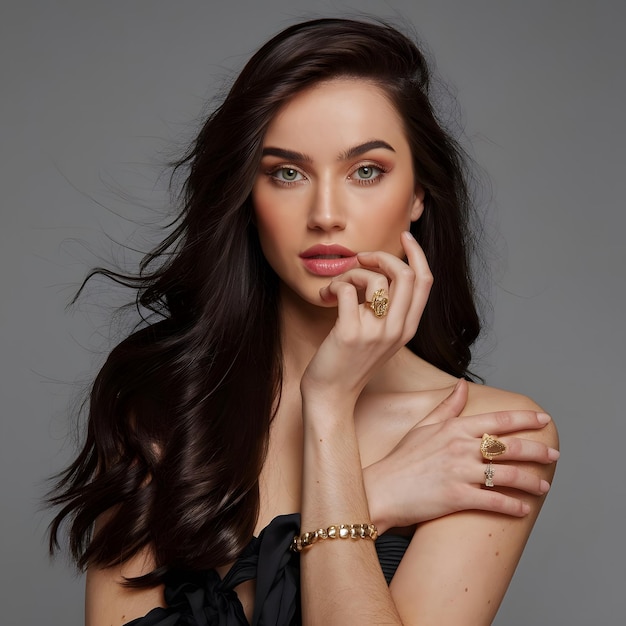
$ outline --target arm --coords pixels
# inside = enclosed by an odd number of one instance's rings
[[[408,512],[410,523],[446,516],[420,526],[391,586],[392,598],[384,583],[373,547],[369,541],[321,541],[301,555],[304,623],[342,624],[346,623],[381,624],[490,624],[518,560],[540,506],[552,470],[549,466],[557,457],[555,429],[538,419],[537,406],[528,402],[510,406],[510,398],[497,398],[495,402],[476,402],[474,391],[466,412],[487,413],[457,420],[448,418],[458,415],[466,401],[462,400],[445,415],[426,418],[402,440],[397,449],[380,462],[384,466],[410,455],[416,438],[431,437],[434,429],[444,433],[444,447],[433,456],[439,463],[457,459],[458,445],[466,446],[461,457],[471,460],[463,464],[465,475],[445,488],[463,497],[446,499],[439,484],[424,513]],[[355,400],[367,377],[387,356],[375,343],[382,340],[375,326],[360,327],[376,319],[358,316],[354,283],[369,294],[379,285],[359,284],[359,277],[351,277],[352,284],[330,283],[339,307],[339,321],[312,361],[302,383],[305,446],[302,515],[303,532],[332,524],[367,522],[364,490],[352,415]],[[515,432],[516,438],[507,437],[509,459],[523,462],[514,470],[499,462],[497,484],[505,484],[514,490],[507,493],[478,488],[484,468],[478,449],[482,432],[500,434]],[[496,561],[501,568],[475,577],[476,559],[490,544],[464,541],[459,537],[475,537],[477,527],[494,537],[508,527],[517,529],[506,534],[505,557]],[[405,252],[417,274],[412,285],[417,297],[403,309],[409,326],[416,321],[430,283],[418,248],[405,242]],[[473,586],[474,613],[468,613],[469,603],[456,602],[460,610],[453,614],[447,609],[450,598],[458,599],[451,582],[470,578],[481,583]],[[371,257],[365,264],[378,265],[396,288],[406,276]],[[365,471],[369,494],[390,481],[371,480],[381,472]],[[393,311],[399,311],[402,298],[392,291]],[[404,495],[398,500],[425,502],[422,494],[416,497]],[[448,515],[454,511],[481,508],[487,513],[470,512]],[[491,413],[503,407],[522,409],[504,413]],[[389,350],[397,349],[393,339],[387,338]],[[493,514],[498,510],[516,519]],[[456,518],[460,520],[449,529],[448,524]],[[346,355],[353,356],[347,368]],[[387,527],[398,525],[386,519]],[[450,437],[451,431],[464,436]],[[362,315],[372,315],[361,307]],[[341,320],[349,320],[342,330]]]
[[[397,258],[375,253],[358,259],[363,266],[380,268],[381,273],[364,270],[352,270],[349,277],[333,281],[322,293],[323,297],[336,297],[338,306],[337,323],[308,366],[301,383],[303,401],[304,453],[302,492],[302,530],[307,531],[335,524],[369,522],[369,513],[353,416],[354,407],[361,391],[375,370],[403,346],[414,333],[429,292],[432,279],[423,253],[414,240],[404,235],[403,244],[413,271]],[[324,540],[303,551],[300,558],[303,624],[343,625],[351,623],[382,625],[402,623],[380,568],[373,543],[369,540]],[[392,305],[387,317],[378,320],[369,309],[358,304],[357,289],[363,289],[368,297],[381,287],[389,288]],[[391,287],[387,282],[387,276],[391,277]]]
[[[529,508],[528,514],[521,517],[507,516],[492,512],[471,510],[462,511],[424,523],[419,526],[391,584],[392,594],[404,623],[425,626],[433,625],[476,626],[491,624],[506,591],[546,495],[525,493],[522,498]],[[506,432],[517,413],[542,410],[528,398],[492,389],[472,386],[467,412],[478,413],[496,412],[504,407],[518,411],[494,414],[501,423],[502,432]],[[495,490],[480,488],[484,494],[498,498],[503,495],[519,495],[497,485],[514,479],[523,472],[529,472],[541,480],[551,481],[554,471],[554,464],[502,461],[495,460]],[[515,434],[530,442],[534,441],[552,448],[558,447],[557,431],[550,421],[544,428]],[[512,449],[521,445],[519,441],[503,437]]]
[[[510,581],[553,475],[558,443],[555,427],[532,401],[521,396],[473,385],[466,411],[481,414],[454,420],[465,404],[463,389],[467,392],[467,384],[462,382],[448,400],[408,434],[388,457],[364,470],[373,522],[383,531],[390,527],[434,520],[420,525],[391,585],[392,598],[404,624],[471,625],[490,624]],[[303,556],[303,565],[317,551],[327,596],[348,609],[346,595],[354,596],[354,579],[366,581],[369,591],[373,574],[355,558],[353,541],[344,546],[345,568],[337,568],[334,555],[322,554],[323,541]],[[499,438],[508,445],[507,452],[496,463],[496,485],[506,484],[508,488],[483,489],[485,463],[478,450],[483,431],[499,434],[514,432],[515,437],[505,434]],[[337,490],[337,485],[314,481],[311,490],[319,489],[319,499],[314,510],[337,510],[344,504],[346,516],[351,509],[351,490],[336,504],[329,499]],[[385,599],[371,597],[372,606],[360,604],[353,609],[360,623],[389,623]],[[320,616],[321,623],[332,623],[338,609],[326,600],[316,609],[329,612]],[[352,441],[351,432],[326,433],[329,440]],[[322,453],[318,462],[327,467],[334,457]],[[351,452],[345,448],[338,457],[346,464]],[[336,476],[345,476],[346,466],[335,466]],[[321,520],[309,530],[330,523]],[[332,522],[360,521],[347,517]],[[317,425],[310,434],[321,435]],[[503,405],[513,410],[495,411]],[[326,411],[336,411],[336,406],[327,406]]]
[[[313,546],[304,550],[300,556],[303,624],[395,624],[401,623],[382,573],[372,540],[331,540],[319,541]],[[305,399],[303,406],[303,417],[308,423],[305,436],[302,520],[302,531],[312,530],[334,524],[365,523],[370,520],[360,467],[360,458],[350,409],[308,403]],[[324,424],[317,419],[324,414],[326,419]]]

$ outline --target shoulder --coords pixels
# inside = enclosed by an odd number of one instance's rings
[[[520,411],[530,411],[549,414],[551,419],[543,428],[525,432],[525,437],[542,441],[552,447],[558,448],[558,432],[552,415],[531,398],[519,393],[479,384],[470,383],[467,403],[461,416],[477,415],[487,413],[498,413],[501,420],[507,420],[510,413]]]
[[[531,398],[522,394],[511,391],[485,385],[473,383],[468,383],[469,393],[467,406],[469,411],[475,407],[483,411],[488,410],[492,411],[505,410],[526,410],[543,411],[543,409]]]
[[[537,450],[537,445],[523,440],[538,441],[551,447],[558,447],[558,435],[552,419],[545,426],[521,431],[507,428],[511,415],[520,412],[545,413],[544,409],[533,400],[521,394],[482,385],[469,384],[467,401],[459,419],[473,419],[491,424],[494,413],[501,425],[499,436],[513,449],[514,441],[518,460],[495,460],[496,486],[490,489],[483,487],[485,464],[479,453],[480,430],[474,430],[473,455],[455,459],[453,468],[464,467],[469,474],[464,474],[462,480],[468,480],[473,491],[472,499],[467,508],[419,524],[391,584],[392,594],[401,613],[408,623],[450,624],[459,625],[491,624],[520,558],[545,498],[532,489],[536,477],[550,482],[554,473],[554,463],[535,462],[531,459]],[[495,512],[494,502],[505,498],[526,502],[529,508],[526,514],[519,516]],[[498,479],[505,481],[499,486]]]
[[[138,555],[121,566],[116,566],[108,568],[99,568],[93,567],[88,569],[86,579],[85,614],[86,626],[120,626],[134,619],[144,616],[154,608],[165,606],[162,586],[144,589],[135,589],[124,585],[125,578],[135,577],[147,573],[151,568],[146,567],[146,563],[151,560],[151,554],[145,553]]]
[[[127,579],[141,576],[148,573],[154,569],[155,561],[152,549],[147,547],[122,564],[104,568],[93,566],[87,570],[85,593],[85,626],[120,626],[134,619],[144,616],[154,608],[165,606],[162,586],[138,589],[129,587],[124,584]],[[96,524],[95,532],[105,532],[103,527],[110,512],[101,515]]]

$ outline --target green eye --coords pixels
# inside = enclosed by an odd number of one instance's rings
[[[378,178],[382,174],[382,170],[378,167],[373,165],[363,165],[358,168],[353,175],[356,180],[361,181],[373,181]]]
[[[292,168],[280,168],[276,173],[277,177],[287,182],[293,182],[297,180],[300,175],[298,171]]]

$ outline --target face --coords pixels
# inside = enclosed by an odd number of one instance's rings
[[[357,266],[356,252],[382,250],[402,258],[401,233],[422,214],[424,192],[416,186],[410,150],[399,115],[382,90],[371,82],[348,78],[321,83],[295,95],[278,113],[271,123],[264,138],[262,159],[252,193],[256,222],[263,252],[285,288],[309,303],[324,306],[318,292],[331,278]]]

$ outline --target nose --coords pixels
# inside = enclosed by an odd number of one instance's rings
[[[314,230],[330,231],[335,230],[343,230],[346,225],[346,214],[344,209],[340,191],[335,183],[327,179],[319,181],[315,188],[311,198],[308,216],[308,228]]]

